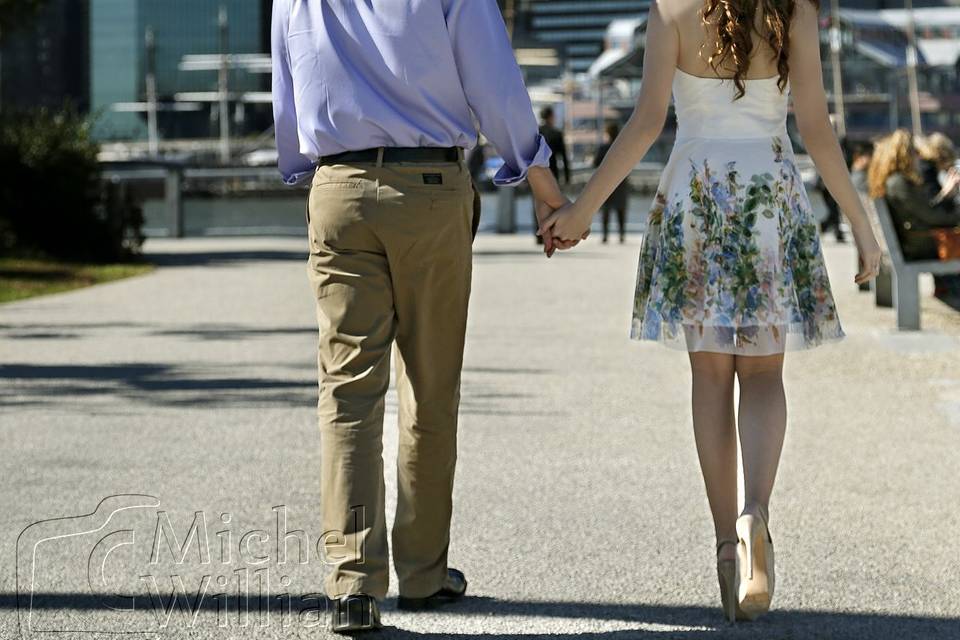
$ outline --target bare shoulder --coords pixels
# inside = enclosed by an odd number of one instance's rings
[[[654,0],[651,4],[651,11],[656,11],[659,15],[661,20],[667,25],[673,26],[679,29],[685,24],[689,22],[691,18],[698,18],[703,6],[703,0]]]
[[[797,0],[795,8],[793,21],[791,25],[791,30],[795,32],[801,32],[819,28],[819,10],[816,4],[813,0]]]
[[[820,20],[818,8],[813,0],[797,0],[793,20],[791,26],[790,54],[793,76],[810,75],[811,79],[814,72],[819,72],[820,64],[820,36],[819,32]]]

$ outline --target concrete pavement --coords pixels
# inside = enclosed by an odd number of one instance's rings
[[[727,626],[720,617],[709,516],[697,465],[688,406],[689,375],[684,354],[627,340],[639,235],[623,247],[591,241],[548,262],[537,254],[530,238],[483,235],[478,240],[465,372],[451,562],[469,575],[471,598],[434,614],[397,613],[391,598],[384,607],[385,637],[792,638],[960,638],[960,318],[927,295],[922,334],[898,334],[891,310],[879,310],[853,286],[852,249],[828,244],[828,261],[847,341],[787,358],[790,424],[770,521],[779,563],[774,611],[756,623]],[[149,276],[0,307],[0,437],[1,447],[0,638],[25,637],[97,637],[108,630],[181,638],[317,638],[316,600],[323,569],[312,550],[319,537],[314,316],[305,274],[305,242],[299,239],[151,240],[146,248],[163,266]],[[392,499],[396,410],[390,393],[385,441],[388,494]]]

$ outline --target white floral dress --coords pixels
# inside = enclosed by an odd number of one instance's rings
[[[798,171],[786,127],[788,93],[780,91],[777,78],[746,81],[746,95],[735,102],[733,81],[695,77],[677,70],[673,90],[679,128],[676,143],[660,181],[658,192],[649,216],[641,252],[631,335],[634,339],[655,341],[684,350],[762,356],[815,346],[844,336],[837,314],[809,199]]]

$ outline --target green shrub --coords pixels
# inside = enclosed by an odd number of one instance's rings
[[[46,255],[62,259],[95,262],[112,262],[127,259],[139,252],[142,241],[142,212],[117,186],[102,183],[97,159],[98,147],[90,138],[88,122],[69,109],[57,113],[39,110],[28,113],[3,112],[0,116],[0,249],[6,255]]]

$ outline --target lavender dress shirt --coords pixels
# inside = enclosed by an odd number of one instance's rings
[[[319,157],[346,151],[380,147],[475,147],[478,126],[505,161],[494,182],[500,185],[512,185],[523,181],[530,166],[547,166],[551,151],[539,133],[532,106],[495,0],[274,0],[272,32],[273,98],[280,171],[286,184],[297,184],[309,178]]]

